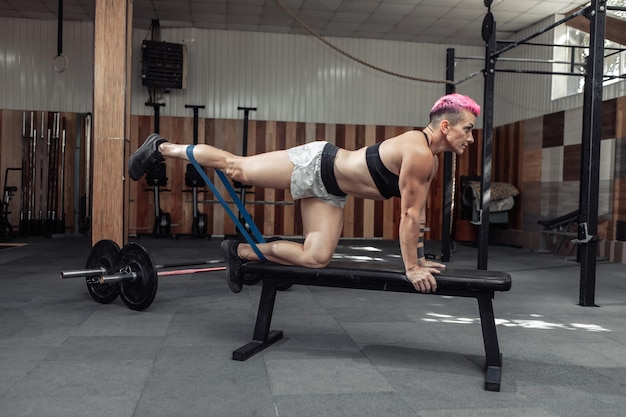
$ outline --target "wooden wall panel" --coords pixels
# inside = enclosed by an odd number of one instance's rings
[[[615,177],[613,193],[614,198],[613,205],[613,233],[616,234],[617,221],[626,222],[626,138],[617,139],[616,141]]]
[[[523,149],[541,149],[543,144],[543,117],[537,117],[531,119],[525,120],[523,123],[525,127],[524,131],[523,140]]]
[[[50,190],[54,190],[57,198],[48,202],[49,177],[50,173],[49,157],[53,148],[48,145],[48,129],[52,129],[55,112],[34,112],[37,128],[36,148],[34,156],[34,165],[35,171],[34,182],[30,186],[31,199],[29,204],[29,180],[32,176],[32,171],[28,166],[23,164],[23,157],[30,161],[32,139],[23,139],[22,132],[23,111],[13,110],[2,110],[0,114],[0,184],[18,187],[9,205],[9,221],[15,233],[19,230],[21,212],[23,206],[26,219],[29,205],[34,204],[30,218],[43,221],[53,215],[47,213],[48,208],[57,207],[54,219],[59,220],[65,213],[65,233],[79,233],[75,229],[74,194],[75,162],[74,157],[77,133],[77,113],[58,113],[60,125],[56,156],[57,160],[56,182]],[[65,153],[63,147],[63,123],[65,123]],[[23,165],[25,169],[24,174],[12,168],[22,169]],[[0,193],[0,199],[4,196],[4,189]],[[44,132],[41,136],[42,125]],[[79,171],[79,175],[85,175]]]
[[[523,132],[521,123],[515,123],[496,128],[494,132],[492,169],[492,181],[509,183],[519,189],[521,180],[520,172],[523,162],[520,157],[523,153]],[[522,222],[522,206],[521,201],[522,195],[515,197],[516,205],[509,211],[509,218],[508,227],[514,229],[520,229]]]
[[[616,117],[615,138],[622,139],[626,138],[626,96],[616,98]]]
[[[602,111],[601,134],[601,139],[610,139],[616,137],[617,109],[617,102],[616,98],[611,100],[607,100],[602,103]]]
[[[20,208],[22,204],[22,175],[21,171],[7,171],[7,168],[22,168],[22,147],[25,141],[22,137],[22,112],[14,110],[1,110],[0,113],[0,180],[3,188],[6,181],[7,186],[14,186],[18,188],[13,197],[9,209],[11,213],[9,216],[9,221],[16,232],[19,226],[20,216]],[[3,189],[0,192],[0,198],[4,197]]]
[[[263,223],[257,222],[264,235],[272,235],[275,231],[275,220],[274,216],[275,212],[275,206],[271,204],[258,204],[255,213],[262,212],[262,219]],[[265,148],[264,152],[268,152],[277,150],[277,143],[276,138],[278,134],[285,135],[284,123],[280,122],[267,123],[269,128],[266,132]],[[276,190],[269,188],[264,188],[262,198],[261,195],[255,195],[255,200],[260,203],[271,203],[276,202]],[[264,226],[261,228],[261,224]],[[279,132],[279,127],[281,128]]]
[[[521,180],[525,182],[540,182],[542,177],[542,149],[530,149],[524,148],[522,152],[524,162],[521,167]]]
[[[563,150],[563,181],[579,181],[580,177],[581,158],[582,150],[582,145],[578,144],[576,145],[565,146]]]
[[[255,154],[276,149],[285,149],[316,139],[323,139],[350,149],[357,149],[399,134],[412,128],[369,125],[343,125],[314,123],[258,121],[252,119],[249,123],[248,154]],[[247,208],[265,235],[301,236],[303,233],[299,211],[299,201],[294,203],[288,190],[269,190],[260,188],[249,190],[254,193],[247,196]],[[349,197],[345,217],[344,237],[371,237],[397,239],[400,213],[400,199],[381,201],[363,200]],[[187,162],[182,160],[168,160],[166,164],[168,183],[160,196],[160,208],[171,215],[173,234],[188,234],[191,230],[192,212],[191,193],[187,192],[184,180]],[[129,181],[129,230],[131,234],[151,234],[155,216],[154,193],[143,178],[136,182]],[[242,135],[242,120],[217,120],[200,118],[198,142],[210,144],[237,153],[241,153]],[[207,215],[208,233],[212,235],[229,235],[237,233],[234,225],[207,187],[199,193],[199,211]],[[193,117],[180,117],[160,116],[160,135],[174,142],[191,144],[193,140]],[[442,186],[440,173],[433,183],[427,209],[427,217],[431,231],[428,238],[439,239],[441,226],[441,200]],[[154,118],[149,116],[132,116],[130,123],[129,152],[135,151],[154,130]],[[216,174],[208,170],[207,175],[226,199],[231,200]],[[76,115],[68,114],[69,132],[74,137],[77,120]],[[21,129],[21,111],[11,115],[13,129]],[[73,157],[68,153],[66,160],[66,172],[73,171]],[[3,138],[8,136],[6,124],[7,115],[6,110],[3,114]],[[66,211],[71,214],[73,201],[66,197]],[[478,155],[480,149],[475,145],[469,154]],[[74,147],[75,141],[68,136],[67,147]],[[3,160],[8,152],[5,145],[0,150]],[[477,164],[473,161],[467,161],[468,166],[476,168]],[[251,204],[252,201],[282,204]],[[18,142],[18,161],[21,156],[21,146]],[[66,188],[73,186],[68,177]],[[462,167],[457,170],[457,175],[466,169]],[[123,161],[124,168],[128,161]],[[106,173],[96,173],[101,176]]]
[[[284,201],[288,203],[294,203],[293,205],[288,205],[284,206],[284,218],[282,230],[278,229],[275,233],[278,235],[284,235],[291,236],[295,235],[296,213],[296,206],[288,189],[284,193]],[[296,146],[298,138],[310,134],[309,132],[311,127],[316,127],[316,124],[292,123],[288,123],[286,127],[285,138],[280,142],[286,150],[287,149]]]
[[[564,117],[564,112],[558,112],[543,116],[543,148],[563,145]]]

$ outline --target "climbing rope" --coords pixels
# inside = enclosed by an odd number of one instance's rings
[[[303,21],[289,10],[287,7],[282,4],[280,0],[274,0],[277,6],[295,22],[317,39],[329,47],[348,58],[363,65],[380,72],[397,77],[409,80],[428,83],[449,84],[456,84],[450,80],[437,80],[411,76],[391,71],[367,62],[341,49],[324,38],[318,33],[311,28]]]

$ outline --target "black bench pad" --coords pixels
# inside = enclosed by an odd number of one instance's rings
[[[572,223],[577,221],[580,213],[578,209],[573,211],[552,219],[537,220],[538,224],[544,227],[545,230],[555,229],[556,228],[569,225]]]
[[[328,267],[319,269],[283,265],[267,262],[248,262],[243,265],[243,275],[253,275],[264,280],[252,341],[233,352],[233,359],[244,361],[283,338],[283,331],[270,331],[271,320],[278,288],[294,284],[410,293],[419,294],[405,276],[403,268],[397,265],[380,262],[333,261]],[[475,298],[478,302],[485,353],[485,389],[491,391],[499,391],[501,382],[502,358],[499,348],[492,302],[495,291],[508,291],[511,287],[511,276],[503,272],[456,269],[447,269],[435,276],[438,290],[430,295],[449,295]]]
[[[418,293],[413,285],[406,277],[403,268],[396,265],[379,262],[363,262],[333,261],[328,267],[319,269],[294,266],[286,266],[268,262],[249,262],[243,265],[244,274],[254,274],[287,281],[296,284],[343,287],[384,291]],[[438,288],[436,294],[440,295],[447,290],[470,291],[508,291],[511,287],[511,276],[505,272],[445,268],[440,275],[434,275]]]

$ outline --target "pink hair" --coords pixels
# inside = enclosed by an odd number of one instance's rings
[[[473,99],[467,96],[455,93],[449,94],[442,97],[436,102],[431,110],[430,115],[431,121],[435,117],[445,114],[459,114],[464,110],[468,110],[477,117],[479,116],[481,108]]]

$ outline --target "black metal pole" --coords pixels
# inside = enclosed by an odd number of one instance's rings
[[[198,134],[199,114],[199,109],[203,109],[206,107],[203,105],[185,105],[185,108],[191,108],[193,112],[193,144],[196,145],[198,144],[198,140],[199,132]]]
[[[154,112],[154,133],[160,133],[160,107],[164,107],[166,103],[150,102],[146,102],[145,105],[153,108]]]
[[[244,110],[243,135],[242,156],[247,156],[248,138],[248,133],[249,115],[250,111],[257,111],[257,107],[246,107],[238,106],[238,110]],[[246,188],[243,184],[239,184],[240,188],[240,199],[245,205]],[[238,218],[241,224],[246,225],[243,213],[239,212]]]
[[[546,75],[575,76],[580,77],[584,74],[575,72],[562,72],[550,71],[534,70],[508,69],[496,69],[496,72],[510,73],[523,74]]]
[[[442,246],[441,261],[446,262],[450,261],[451,245],[452,211],[453,203],[454,172],[453,168],[455,154],[451,152],[445,152],[444,157],[443,180],[444,184],[443,201],[442,236]],[[455,48],[448,48],[446,52],[446,80],[454,81]],[[455,86],[452,84],[446,84],[446,94],[450,94],[455,92]]]
[[[63,46],[63,0],[59,0],[58,5],[58,16],[57,39],[57,56],[61,56],[63,52],[62,49],[63,49],[62,44]]]
[[[193,113],[193,144],[194,146],[198,144],[198,140],[199,134],[198,130],[199,124],[199,109],[203,109],[206,107],[203,105],[185,105],[185,108],[191,108]],[[198,189],[197,185],[192,187],[193,213],[193,224],[197,224],[199,215],[198,202]],[[196,232],[192,226],[192,235]]]
[[[481,210],[479,234],[478,241],[478,256],[477,269],[482,270],[487,270],[488,264],[489,227],[490,219],[490,194],[492,162],[493,119],[494,105],[495,66],[497,57],[493,53],[497,45],[496,38],[496,30],[494,18],[489,11],[483,24],[483,34],[486,45],[484,79],[483,128],[482,155],[481,194],[480,206]]]
[[[590,34],[589,53],[585,78],[583,113],[583,126],[580,187],[578,239],[580,263],[580,288],[579,305],[584,306],[594,306],[596,273],[598,206],[599,184],[600,146],[602,128],[602,107],[604,47],[606,20],[606,0],[592,0],[589,14],[590,24]]]
[[[255,111],[258,109],[255,107],[243,107],[239,106],[237,110],[243,110],[244,112],[243,136],[242,156],[247,156],[248,134],[249,112],[251,111]]]

